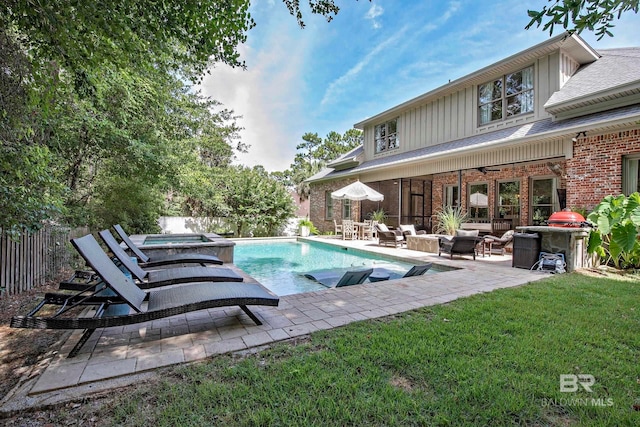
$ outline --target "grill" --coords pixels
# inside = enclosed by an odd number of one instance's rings
[[[583,227],[586,223],[585,218],[580,214],[576,212],[568,211],[560,211],[552,214],[547,221],[547,224],[552,227]]]

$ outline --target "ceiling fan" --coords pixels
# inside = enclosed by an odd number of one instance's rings
[[[485,174],[488,172],[496,172],[502,170],[500,169],[490,169],[486,167],[478,167],[477,170],[482,173]]]

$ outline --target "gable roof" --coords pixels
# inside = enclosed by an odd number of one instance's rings
[[[607,108],[635,103],[640,101],[640,47],[631,48],[611,49],[598,51],[602,55],[597,61],[580,67],[561,89],[555,92],[544,105],[545,109],[559,118],[574,117],[589,111],[597,104],[597,108],[601,110]]]

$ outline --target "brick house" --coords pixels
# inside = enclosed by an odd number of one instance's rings
[[[364,134],[363,145],[331,162],[326,169],[311,178],[310,218],[321,231],[333,230],[333,219],[351,218],[362,221],[372,210],[384,208],[390,225],[412,224],[429,229],[433,213],[444,206],[462,206],[476,222],[490,222],[492,218],[510,218],[514,226],[542,224],[554,212],[564,207],[589,211],[606,195],[639,191],[640,129],[640,47],[620,49],[595,50],[577,35],[560,35],[355,124]],[[384,202],[345,202],[331,199],[329,193],[358,179],[385,195]]]

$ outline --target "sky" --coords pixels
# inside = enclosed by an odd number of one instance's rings
[[[269,172],[286,170],[294,160],[297,146],[306,132],[316,133],[323,139],[331,130],[343,134],[360,121],[547,40],[550,34],[540,28],[523,29],[529,21],[527,9],[540,10],[548,0],[465,0],[447,1],[425,0],[334,0],[341,10],[331,23],[321,16],[313,15],[303,6],[305,29],[299,27],[282,0],[252,0],[250,12],[257,25],[247,33],[247,42],[238,48],[247,69],[216,65],[200,86],[202,94],[217,100],[240,116],[238,123],[243,129],[240,134],[242,141],[250,146],[248,152],[238,154],[236,163],[252,167],[260,164]],[[640,16],[631,12],[615,22],[614,37],[606,37],[599,41],[593,33],[583,32],[580,36],[595,49],[639,46]],[[301,4],[308,5],[308,0],[301,0]],[[558,27],[553,35],[561,34]]]

